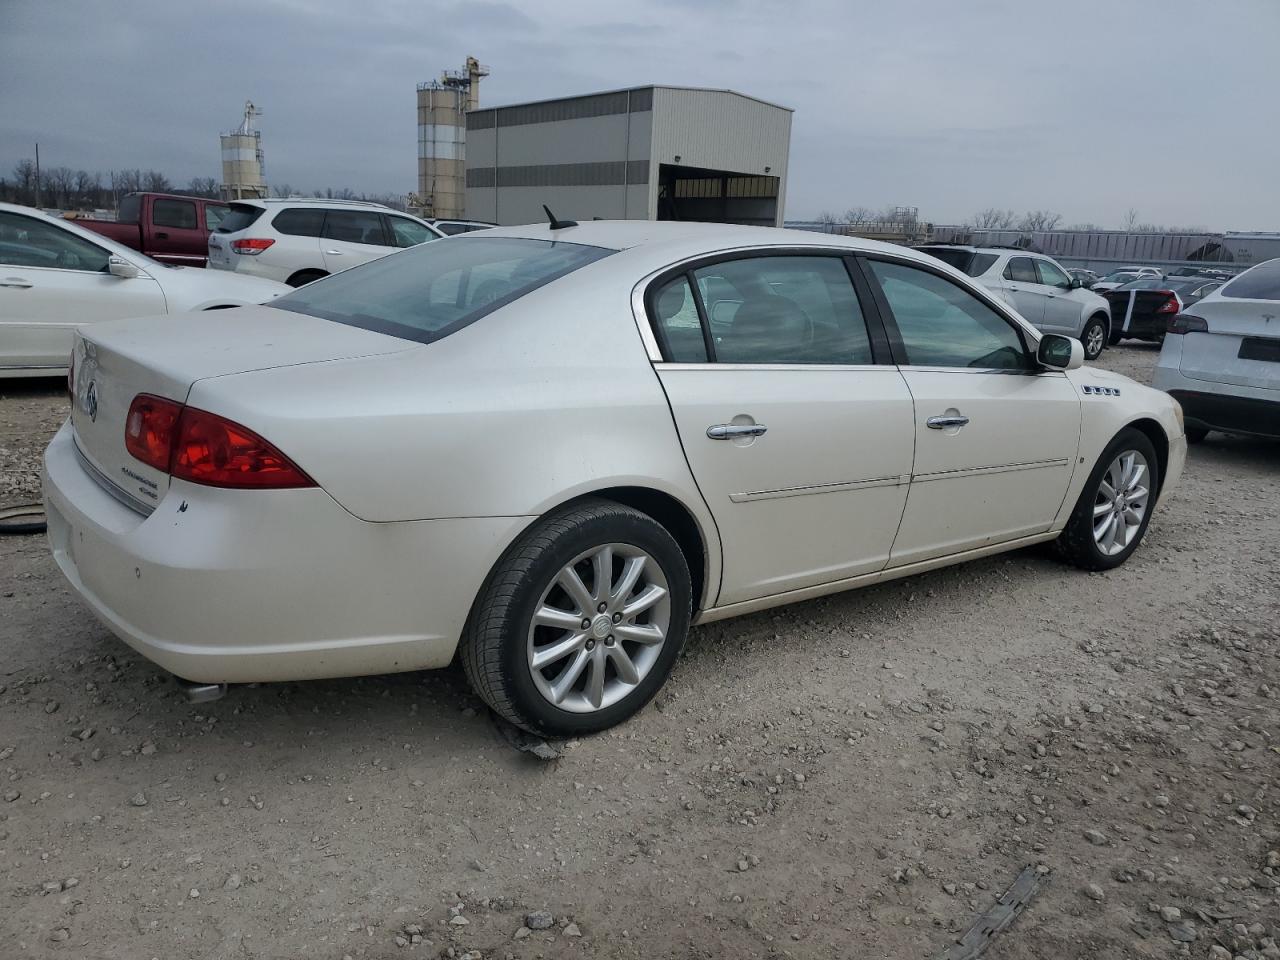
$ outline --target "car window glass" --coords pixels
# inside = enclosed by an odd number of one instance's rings
[[[1039,273],[1041,283],[1066,289],[1070,287],[1070,278],[1052,262],[1040,258],[1034,261]]]
[[[1221,295],[1226,298],[1280,300],[1280,258],[1260,264],[1250,269],[1222,287]]]
[[[703,332],[692,291],[686,276],[683,275],[670,281],[659,290],[653,300],[653,319],[655,330],[663,349],[663,357],[671,362],[704,363],[708,360]]]
[[[206,226],[211,231],[215,229],[219,224],[228,211],[227,207],[221,205],[209,204],[205,208]]]
[[[869,339],[859,302],[842,259],[834,257],[774,256],[727,261],[695,271],[709,321],[716,361],[738,363],[868,364],[873,362]]]
[[[217,233],[231,233],[240,231],[251,225],[265,212],[264,208],[248,204],[232,203],[217,227]]]
[[[325,210],[317,208],[296,207],[283,210],[276,215],[271,222],[272,227],[279,233],[292,236],[319,237],[325,220]]]
[[[322,232],[322,237],[339,241],[373,245],[387,245],[382,228],[381,219],[376,211],[329,210],[326,215]]]
[[[1004,273],[1005,279],[1017,282],[1035,283],[1039,282],[1032,259],[1027,257],[1012,257],[1006,267]]]
[[[165,198],[156,198],[153,204],[152,213],[152,221],[155,227],[168,227],[178,229],[197,229],[197,217],[196,206],[193,201],[178,200]]]
[[[433,240],[438,239],[437,235],[422,224],[404,217],[394,216],[387,216],[391,227],[395,246],[405,248]]]
[[[43,267],[93,272],[106,271],[109,256],[108,252],[92,243],[54,225],[32,218],[0,211],[0,264],[22,267]]]
[[[887,300],[906,352],[909,365],[1001,369],[1030,369],[1030,363],[1021,337],[1012,324],[975,296],[954,283],[930,272],[901,264],[872,260],[869,264]]]

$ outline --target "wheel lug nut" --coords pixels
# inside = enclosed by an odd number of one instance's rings
[[[606,639],[606,646],[611,647],[615,645],[615,639],[613,635],[609,635]]]
[[[612,619],[615,624],[621,622],[622,618],[621,613],[615,613]]]
[[[589,639],[586,643],[586,650],[590,651],[594,650],[595,646],[595,642],[593,639]]]
[[[597,608],[599,613],[604,613],[607,608],[607,603],[601,602]]]
[[[581,625],[584,630],[589,628],[592,622],[588,619],[584,619],[581,624]]]

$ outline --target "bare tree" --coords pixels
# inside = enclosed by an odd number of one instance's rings
[[[1045,210],[1035,210],[1026,212],[1017,224],[1017,229],[1028,232],[1045,231],[1056,229],[1062,218],[1060,214]]]
[[[142,182],[142,189],[148,192],[172,192],[173,186],[169,179],[162,172],[154,170],[149,170],[143,175]]]
[[[852,206],[845,211],[844,216],[845,221],[851,223],[860,223],[869,221],[873,219],[875,214],[871,208],[863,206]]]
[[[992,207],[980,211],[968,220],[964,225],[974,229],[1012,229],[1017,221],[1017,214],[1012,210],[1001,209]]]
[[[1136,209],[1131,207],[1126,212],[1123,222],[1123,230],[1134,232],[1138,224],[1139,213]]]
[[[294,189],[291,184],[287,183],[274,184],[271,189],[276,197],[283,198],[287,198],[294,195]]]
[[[17,189],[23,202],[29,202],[34,196],[34,192],[36,176],[36,167],[34,161],[30,159],[22,159],[14,167],[13,174]]]
[[[50,168],[44,172],[44,178],[49,186],[49,193],[50,199],[55,207],[64,207],[69,205],[75,181],[75,173],[71,168],[64,166]]]

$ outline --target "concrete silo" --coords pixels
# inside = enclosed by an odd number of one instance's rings
[[[425,217],[460,218],[465,217],[465,168],[466,112],[479,106],[479,80],[490,72],[473,57],[468,57],[462,71],[444,71],[439,79],[417,85],[418,136],[418,182],[417,205]]]
[[[268,190],[264,175],[263,152],[261,147],[260,132],[253,129],[253,120],[263,114],[251,101],[246,101],[243,122],[234,132],[220,135],[222,162],[222,195],[225,200],[266,197]]]

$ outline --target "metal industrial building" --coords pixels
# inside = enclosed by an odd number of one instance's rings
[[[507,224],[544,220],[544,203],[561,219],[639,219],[712,221],[779,226],[782,222],[793,110],[731,91],[654,85],[588,95],[469,111],[466,117],[466,213],[469,218]]]

